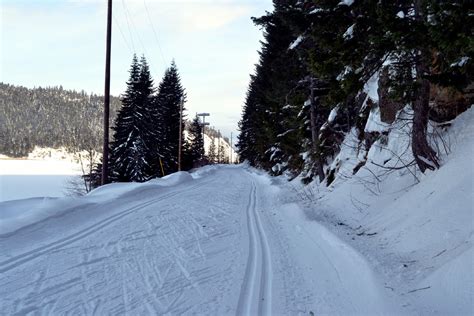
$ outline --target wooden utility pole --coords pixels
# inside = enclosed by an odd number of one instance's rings
[[[231,131],[230,144],[230,164],[233,164],[233,155],[232,151],[233,151],[232,145],[233,139],[233,134]]]
[[[220,138],[221,140],[220,136],[221,138],[220,130],[218,130],[218,145],[217,154],[218,152],[217,157],[218,163],[222,163],[221,158],[222,152],[221,154]]]
[[[180,108],[179,127],[179,142],[178,155],[178,171],[181,171],[181,165],[182,147],[182,119],[183,109],[184,97],[182,97],[180,103]]]
[[[102,170],[102,174],[101,181],[102,185],[107,184],[109,181],[108,159],[109,153],[109,126],[110,92],[110,71],[111,49],[111,36],[112,30],[111,26],[112,12],[112,0],[108,0],[107,23],[106,46],[106,58],[105,77],[104,100],[104,123],[103,153]]]

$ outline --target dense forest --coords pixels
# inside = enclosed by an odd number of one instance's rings
[[[73,150],[77,149],[81,150],[93,148],[97,150],[101,149],[103,118],[103,97],[95,94],[88,94],[83,91],[66,90],[61,87],[34,88],[30,89],[23,87],[0,83],[0,107],[1,111],[0,120],[0,154],[16,157],[26,156],[35,146],[56,148],[65,147]],[[111,97],[111,123],[120,105],[120,100],[116,97]]]
[[[419,0],[385,1],[274,0],[274,11],[252,20],[264,33],[259,62],[251,78],[239,127],[241,131],[237,145],[242,159],[275,175],[286,174],[292,177],[301,175],[305,182],[316,178],[329,184],[334,178],[336,170],[331,169],[331,162],[341,149],[341,144],[348,133],[355,133],[361,158],[353,173],[367,162],[367,152],[374,143],[388,137],[398,121],[404,120],[409,128],[410,138],[409,150],[413,159],[405,165],[416,166],[420,172],[440,168],[437,149],[433,147],[428,136],[430,125],[448,122],[469,107],[474,101],[473,75],[474,39],[473,34],[474,14],[472,1],[449,1]],[[383,129],[379,126],[392,126]]]

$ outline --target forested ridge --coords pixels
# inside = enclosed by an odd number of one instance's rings
[[[91,149],[100,150],[103,132],[103,96],[87,93],[83,91],[67,90],[62,87],[39,87],[30,89],[25,87],[17,86],[4,83],[0,83],[0,135],[1,139],[0,146],[0,154],[16,157],[26,156],[35,146],[56,148],[65,147],[74,150]],[[119,98],[111,96],[111,123],[121,105]]]
[[[380,1],[274,0],[274,11],[252,21],[265,32],[259,61],[251,78],[239,127],[241,131],[237,145],[242,159],[275,175],[284,173],[293,176],[301,175],[307,182],[316,177],[328,184],[334,179],[335,170],[329,165],[340,150],[344,139],[351,131],[359,139],[360,161],[354,173],[367,162],[367,153],[375,142],[390,136],[390,128],[381,129],[376,126],[390,126],[403,118],[409,127],[410,139],[409,149],[413,159],[405,164],[417,167],[422,172],[440,167],[437,149],[433,147],[428,136],[431,125],[448,122],[473,104],[474,11],[472,1],[436,1],[426,0]]]

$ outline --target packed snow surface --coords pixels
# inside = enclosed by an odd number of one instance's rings
[[[3,223],[0,232],[0,303],[4,314],[44,313],[49,314],[77,313],[82,314],[212,314],[216,315],[239,314],[247,315],[330,313],[338,314],[392,311],[389,298],[364,258],[325,229],[315,223],[307,222],[296,204],[280,204],[278,186],[272,186],[269,179],[241,166],[203,168],[195,176],[180,172],[167,179],[140,184],[109,185],[79,199],[25,200],[0,204]],[[362,285],[365,289],[363,296],[358,290]],[[44,212],[43,216],[37,217],[37,212]]]

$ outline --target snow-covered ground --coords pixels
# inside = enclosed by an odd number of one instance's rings
[[[442,166],[438,171],[422,174],[413,167],[402,167],[412,159],[409,143],[409,136],[403,128],[382,125],[389,132],[388,136],[377,141],[368,152],[366,164],[353,176],[353,170],[365,154],[357,145],[358,141],[355,135],[348,135],[342,145],[342,150],[333,163],[333,168],[338,169],[338,176],[330,188],[313,183],[305,188],[295,181],[284,186],[299,193],[293,199],[300,201],[307,217],[325,226],[369,260],[372,267],[380,276],[385,287],[398,297],[406,312],[428,315],[474,315],[474,253],[473,249],[474,221],[474,166],[472,160],[474,153],[474,109],[471,108],[454,120],[448,129],[438,128],[436,132],[437,146],[435,140],[432,145],[440,149]],[[379,116],[375,114],[370,126],[381,127]]]
[[[236,313],[250,315],[329,313],[361,313],[393,311],[398,308],[365,259],[320,225],[310,227],[296,204],[281,205],[279,188],[271,185],[270,179],[240,166],[216,167],[201,169],[192,176],[184,172],[143,184],[114,184],[103,187],[82,198],[38,199],[1,203],[0,252],[0,294],[2,311],[7,314],[43,313],[118,314],[205,314],[224,315]]]
[[[62,197],[67,195],[71,180],[81,174],[80,167],[74,160],[72,155],[63,150],[43,148],[37,148],[24,159],[16,159],[0,155],[0,202],[3,201],[36,197]]]
[[[0,203],[0,298],[1,314],[121,314],[302,315],[379,315],[383,314],[474,315],[473,300],[473,157],[474,112],[469,110],[454,121],[449,131],[451,154],[444,156],[441,170],[423,175],[418,174],[418,185],[408,170],[399,170],[382,175],[370,164],[360,169],[356,176],[338,177],[329,189],[315,184],[303,188],[297,181],[287,182],[283,177],[272,178],[246,166],[208,166],[191,173],[182,172],[144,183],[123,183],[104,186],[81,198],[37,198]],[[349,152],[343,150],[335,162],[340,161],[340,172],[351,172],[354,162],[349,159]],[[375,162],[384,157],[382,153],[371,152],[368,156]]]

